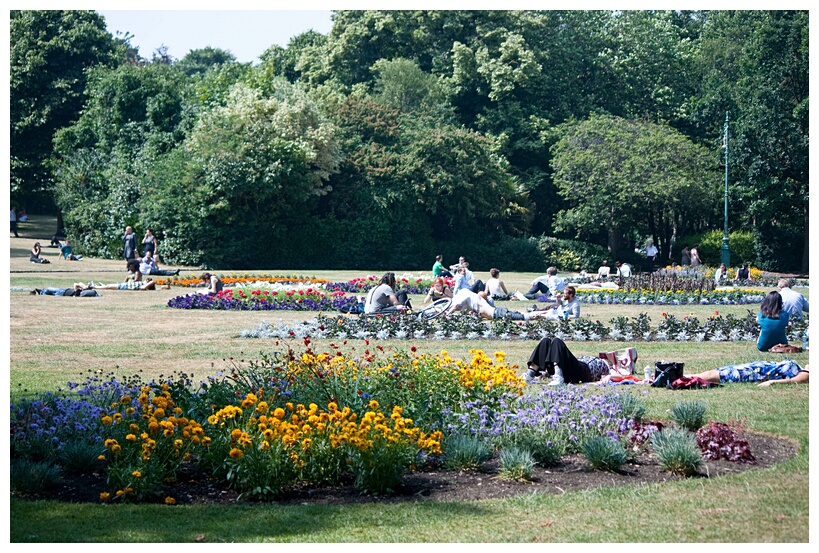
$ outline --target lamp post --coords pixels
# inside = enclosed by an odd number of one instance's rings
[[[728,269],[730,266],[730,250],[728,228],[728,161],[729,157],[728,134],[728,112],[726,112],[724,128],[725,169],[724,204],[724,230],[723,243],[721,249],[721,261]]]

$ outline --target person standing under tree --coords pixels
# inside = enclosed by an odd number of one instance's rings
[[[125,230],[124,241],[124,249],[123,254],[125,259],[128,260],[136,259],[139,254],[137,247],[137,240],[136,235],[131,226],[127,226]]]
[[[17,219],[17,215],[14,206],[11,206],[10,222],[11,226],[10,230],[14,235],[14,237],[19,237],[18,230]]]

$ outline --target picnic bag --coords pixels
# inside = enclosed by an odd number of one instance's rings
[[[673,382],[683,377],[684,363],[661,361],[657,361],[655,365],[654,379],[651,385],[653,387],[658,387],[671,388]]]
[[[599,353],[599,357],[605,360],[616,374],[623,376],[633,375],[635,371],[636,361],[638,357],[636,348],[632,347],[609,352],[603,352]]]

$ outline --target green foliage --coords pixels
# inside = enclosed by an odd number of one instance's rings
[[[623,415],[629,419],[633,419],[639,422],[642,421],[646,411],[646,407],[645,400],[634,393],[624,392],[619,397]]]
[[[72,439],[64,442],[57,455],[58,462],[66,471],[78,474],[88,474],[101,469],[101,464],[98,458],[102,452],[102,448],[97,444],[81,439]]]
[[[703,457],[693,434],[684,429],[665,428],[661,431],[651,435],[651,443],[654,454],[658,457],[660,463],[663,468],[674,474],[687,477],[696,474],[699,470],[703,462]]]
[[[676,422],[684,428],[692,432],[696,431],[704,425],[705,421],[705,413],[707,408],[706,404],[700,401],[692,400],[678,403],[673,406],[670,412],[670,418]]]
[[[528,451],[538,465],[546,467],[557,465],[566,453],[568,448],[566,436],[558,432],[550,431],[541,428],[521,427],[512,432],[505,433],[492,440],[498,450],[515,449]]]
[[[52,463],[45,461],[37,461],[29,459],[13,459],[10,464],[9,468],[10,476],[10,486],[13,493],[25,495],[40,493],[54,488],[60,483],[60,468]]]
[[[86,86],[87,70],[93,66],[114,65],[125,50],[106,30],[104,18],[91,11],[63,10],[11,10],[10,15],[10,138],[11,170],[10,181],[12,198],[30,202],[39,197],[49,197],[53,192],[52,174],[49,164],[52,153],[52,139],[58,130],[69,125],[79,116],[88,93]]]
[[[670,226],[664,223],[668,218],[683,218],[702,226],[709,224],[715,205],[715,191],[703,184],[711,180],[710,162],[705,150],[671,127],[603,115],[593,115],[584,121],[570,122],[562,126],[563,134],[552,148],[554,179],[559,192],[571,205],[560,213],[557,225],[559,229],[575,232],[578,237],[589,237],[607,231],[609,252],[616,257],[627,250],[626,233],[656,236],[658,248],[667,249],[671,236]]]
[[[486,441],[478,436],[469,434],[455,434],[448,437],[444,443],[443,454],[444,452],[443,466],[451,470],[478,469],[490,456],[490,449]]]
[[[698,244],[698,252],[704,264],[710,266],[718,266],[721,262],[721,250],[725,231],[712,230],[693,237],[685,237],[675,243],[675,250],[672,254],[672,261],[679,262],[680,252],[686,245],[691,246]],[[755,266],[756,255],[753,231],[740,230],[729,232],[729,242],[731,253],[731,265],[738,268],[743,262],[747,262],[751,266]]]
[[[583,445],[583,452],[586,458],[592,467],[598,470],[604,470],[616,472],[628,461],[629,455],[625,448],[619,441],[608,436],[601,435],[593,437],[585,441]]]

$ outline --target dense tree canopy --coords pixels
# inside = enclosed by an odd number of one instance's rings
[[[117,255],[123,227],[152,228],[161,239],[167,261],[203,264],[214,267],[371,267],[374,258],[388,267],[424,268],[437,252],[451,258],[472,250],[478,263],[530,268],[533,256],[544,264],[556,239],[577,238],[609,248],[609,255],[628,254],[627,241],[653,238],[667,257],[673,238],[691,240],[722,226],[723,122],[730,113],[730,223],[754,231],[756,264],[773,269],[808,270],[808,11],[457,11],[335,11],[329,35],[309,31],[293,37],[287,47],[270,46],[255,65],[237,63],[229,51],[205,47],[175,61],[158,50],[151,60],[129,58],[128,42],[105,34],[103,20],[92,12],[12,12],[12,193],[56,186],[55,196],[77,248],[99,255]]]

